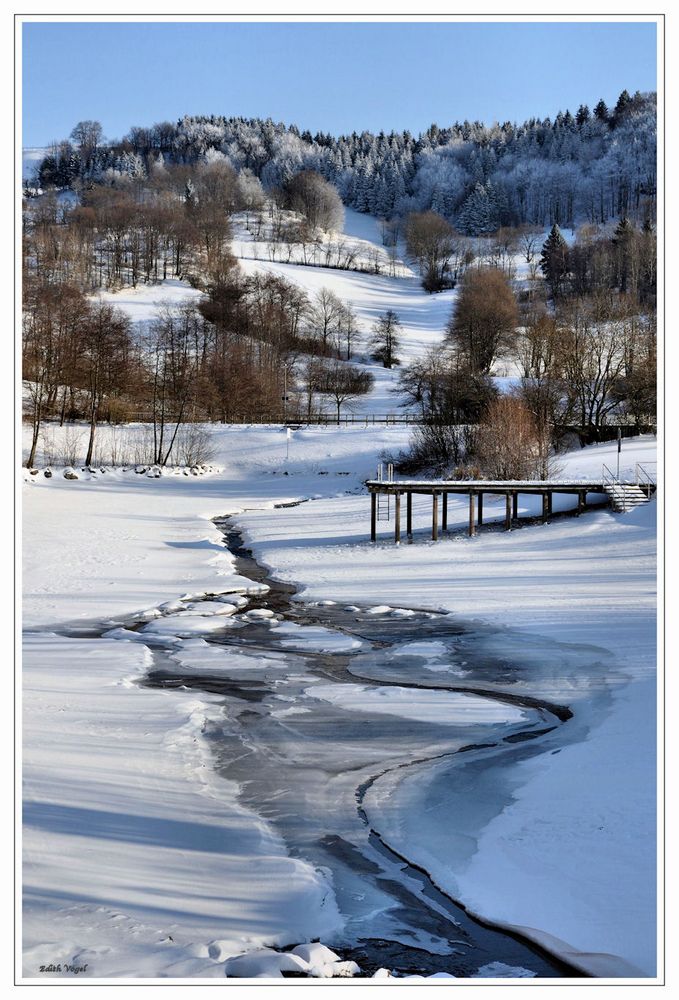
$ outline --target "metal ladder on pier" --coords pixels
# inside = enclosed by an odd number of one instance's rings
[[[389,521],[391,508],[391,494],[378,492],[377,495],[377,502],[376,515],[377,521]],[[377,477],[378,481],[384,481],[384,468],[382,463],[380,463],[377,470]],[[387,482],[393,481],[393,466],[390,462],[387,466]]]

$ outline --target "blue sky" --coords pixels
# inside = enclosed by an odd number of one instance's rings
[[[99,119],[108,138],[119,138],[133,125],[146,125],[190,114],[261,116],[335,134],[369,129],[424,131],[432,121],[442,125],[467,118],[487,122],[543,117],[587,102],[591,107],[601,97],[613,104],[621,90],[656,90],[656,25],[652,23],[595,22],[551,23],[240,23],[31,22],[23,24],[23,146],[40,146],[67,136],[77,120]]]

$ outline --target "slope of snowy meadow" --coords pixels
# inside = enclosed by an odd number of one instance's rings
[[[195,478],[169,473],[156,480],[132,471],[80,472],[78,481],[24,474],[24,613],[27,626],[24,684],[25,740],[25,976],[57,959],[90,965],[87,975],[223,976],[225,960],[264,946],[287,947],[318,936],[341,952],[345,904],[339,906],[326,872],[312,862],[290,855],[275,826],[242,800],[243,788],[210,774],[209,734],[221,713],[219,696],[140,687],[129,680],[144,673],[154,648],[170,650],[185,670],[220,670],[220,652],[193,632],[191,600],[208,593],[232,602],[223,627],[228,629],[246,587],[210,518],[231,513],[260,562],[301,588],[296,600],[369,606],[378,620],[395,608],[435,609],[478,629],[497,628],[505,659],[534,671],[527,689],[574,710],[574,718],[546,737],[541,752],[515,759],[503,772],[490,767],[485,805],[458,831],[455,775],[466,774],[456,761],[375,783],[365,796],[365,812],[388,846],[427,870],[436,884],[483,917],[517,928],[596,976],[655,976],[655,759],[655,502],[624,516],[603,509],[506,533],[489,531],[470,539],[460,531],[434,544],[428,540],[429,504],[415,502],[415,543],[395,547],[384,523],[377,546],[369,543],[369,500],[360,484],[373,474],[381,453],[405,446],[408,428],[307,428],[286,435],[281,427],[214,427],[216,471]],[[332,691],[307,677],[302,665],[280,673],[279,663],[258,666],[279,679],[279,716],[292,732],[315,712],[349,712],[398,726],[398,688],[366,689],[360,657],[354,683]],[[409,673],[441,682],[466,670],[444,644],[425,644],[396,659],[391,677],[407,687]],[[564,473],[598,479],[602,463],[615,467],[615,445],[599,445],[563,457]],[[181,597],[185,628],[127,633],[124,620],[144,611],[149,626]],[[622,475],[654,459],[655,440],[646,438],[623,442]],[[320,633],[299,633],[277,622],[280,651],[324,647]],[[420,709],[412,702],[408,727],[423,725],[432,696],[423,690]],[[464,528],[468,506],[450,497],[449,525]],[[558,678],[540,664],[563,654],[569,664]],[[248,880],[246,912],[239,878],[252,869],[262,874]],[[94,638],[92,623],[110,629],[110,638]],[[198,833],[176,818],[190,815]],[[71,622],[71,636],[54,633]],[[77,881],[69,873],[84,859]],[[308,499],[299,506],[273,506]]]
[[[441,344],[457,291],[450,290],[434,295],[425,292],[416,273],[399,258],[397,276],[389,277],[389,263],[386,250],[381,244],[378,220],[347,209],[343,234],[330,234],[328,239],[345,243],[355,250],[356,266],[367,270],[343,269],[312,264],[271,261],[266,243],[255,241],[243,225],[236,225],[232,247],[244,274],[266,273],[279,275],[302,288],[312,300],[321,289],[327,289],[354,308],[359,325],[354,362],[366,367],[376,380],[370,394],[348,401],[342,411],[359,415],[397,415],[403,412],[404,397],[395,390],[400,368],[387,369],[369,359],[369,341],[374,323],[389,308],[397,313],[401,323],[399,358],[403,366],[409,364],[429,349]],[[160,308],[199,298],[201,293],[184,280],[169,278],[156,284],[99,293],[100,297],[126,313],[141,336]],[[369,273],[374,260],[378,260],[381,273]],[[332,402],[328,400],[325,409],[334,413]]]

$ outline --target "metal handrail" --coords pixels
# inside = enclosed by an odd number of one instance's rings
[[[640,489],[644,489],[648,498],[650,498],[652,488],[657,487],[657,473],[655,478],[649,473],[646,467],[648,465],[657,465],[657,462],[649,462],[645,463],[636,463],[636,484]]]
[[[614,489],[621,486],[619,478],[610,470],[606,464],[602,464],[602,479],[604,486],[608,486]],[[622,513],[626,513],[627,509],[627,497],[624,490],[618,490],[616,493],[616,500],[622,507]]]
[[[606,464],[602,464],[602,480],[604,483],[615,484],[619,484],[619,479],[609,468]]]

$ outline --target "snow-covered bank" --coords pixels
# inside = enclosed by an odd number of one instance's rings
[[[289,443],[282,427],[214,427],[217,462],[223,473],[193,478],[170,476],[155,479],[116,470],[103,473],[80,473],[79,481],[67,481],[59,474],[50,479],[24,474],[23,614],[25,624],[53,624],[76,618],[109,618],[143,609],[188,591],[212,591],[233,564],[210,518],[249,508],[358,489],[363,478],[375,474],[377,455],[383,448],[398,450],[409,439],[406,427],[381,428],[366,434],[360,427],[303,429],[293,432]],[[101,439],[104,443],[108,428],[100,428]],[[55,435],[66,430],[55,427]]]
[[[303,580],[305,599],[366,600],[444,609],[463,616],[512,625],[532,641],[583,643],[607,651],[625,682],[616,686],[602,718],[584,716],[590,729],[580,742],[521,764],[515,775],[520,785],[511,804],[478,834],[472,859],[457,864],[452,841],[438,837],[438,873],[441,884],[482,916],[532,930],[536,938],[550,943],[596,975],[656,975],[655,759],[656,567],[655,503],[623,516],[606,511],[513,532],[396,547],[389,540],[374,547],[353,540],[367,535],[366,501],[317,501],[313,521],[299,509],[250,513],[241,519],[257,555],[285,579]],[[402,809],[390,802],[395,849],[411,858],[429,847],[425,830],[445,830],[446,810],[430,815],[430,825],[421,823],[426,795],[420,784],[417,805],[405,796]],[[564,464],[572,475],[595,475],[602,462],[614,463],[614,444],[574,453]],[[625,444],[622,466],[651,460],[653,441]],[[466,504],[449,501],[449,524],[463,527],[467,514]],[[429,515],[428,505],[418,513],[422,526]]]
[[[24,511],[26,614],[32,625],[123,615],[189,593],[225,591],[234,568],[209,517],[236,510],[257,555],[282,577],[302,583],[305,598],[398,607],[438,607],[462,616],[511,625],[533,655],[554,641],[599,647],[615,666],[616,679],[601,714],[587,712],[586,697],[577,691],[578,740],[568,745],[568,722],[559,749],[515,764],[513,801],[474,832],[473,851],[459,865],[450,840],[428,838],[428,831],[445,829],[450,802],[427,800],[428,780],[412,791],[420,796],[415,813],[400,805],[411,792],[405,783],[393,791],[393,825],[379,828],[409,858],[424,848],[441,884],[489,919],[501,919],[560,941],[559,948],[606,974],[625,975],[633,964],[645,977],[655,975],[654,861],[646,845],[655,844],[653,690],[655,623],[655,504],[623,517],[604,511],[511,532],[427,541],[423,532],[412,545],[368,544],[368,500],[359,483],[373,471],[381,448],[398,449],[408,437],[404,428],[383,429],[377,437],[353,427],[295,431],[286,460],[286,436],[280,429],[237,427],[217,430],[219,474],[197,478],[171,477],[154,480],[132,474],[108,473],[77,480],[26,478]],[[139,644],[28,637],[26,753],[29,799],[49,804],[27,831],[27,859],[37,906],[28,910],[26,928],[33,958],[40,943],[91,942],[85,928],[107,920],[106,899],[121,900],[115,912],[134,919],[139,894],[159,892],[158,869],[146,863],[138,837],[115,822],[116,814],[171,819],[196,809],[206,830],[225,821],[239,831],[246,813],[227,790],[194,784],[196,760],[189,736],[194,697],[122,686],[122,678],[142,668],[145,651]],[[53,778],[55,788],[75,773],[77,761],[89,761],[87,774],[74,782],[70,809],[86,809],[102,822],[88,854],[93,870],[112,854],[133,859],[123,888],[110,876],[106,893],[74,903],[66,871],[57,864],[60,851],[74,864],[82,842],[45,790]],[[174,939],[206,945],[223,911],[197,900],[193,911],[138,918],[153,934],[140,937],[151,956],[144,970],[163,968],[168,975],[196,974],[194,960],[209,964],[209,956],[183,951],[179,963],[153,935],[175,919]],[[258,878],[254,922],[241,932],[227,912],[224,955],[266,944],[272,931],[266,893],[274,888]],[[566,464],[571,473],[596,476],[603,461],[614,466],[614,445],[577,452]],[[171,902],[187,892],[186,864],[168,853],[161,887]],[[300,937],[322,935],[315,869],[299,879],[309,892],[309,923],[298,929]],[[623,443],[623,467],[651,459],[652,440]],[[119,736],[121,747],[138,740],[139,758],[158,769],[139,773],[113,749]],[[235,859],[209,858],[209,864],[247,866],[257,847],[248,841]],[[110,966],[124,976],[123,944],[111,938]],[[106,651],[106,666],[93,677],[88,659],[95,646]],[[449,524],[464,524],[467,508],[450,502]],[[439,677],[441,649],[419,650]],[[272,857],[285,859],[275,835],[263,824]],[[273,504],[311,496],[314,504],[273,510]],[[91,722],[112,706],[111,730]],[[211,716],[212,699],[201,694],[198,715]],[[426,527],[429,510],[417,510],[416,526]],[[424,801],[431,822],[409,826],[409,819],[425,816]],[[187,644],[189,657],[208,651]],[[175,748],[168,754],[161,732]],[[160,845],[171,853],[178,843]]]
[[[84,977],[224,976],[224,958],[263,945],[283,946],[329,933],[341,923],[330,885],[316,869],[288,856],[284,844],[265,821],[237,803],[238,787],[213,775],[205,736],[219,710],[218,697],[187,698],[182,692],[152,691],[138,687],[131,681],[149,666],[150,652],[141,645],[102,639],[66,639],[49,633],[26,636],[24,651],[24,809],[23,813],[24,887],[24,976],[43,977],[42,966],[85,967]]]

